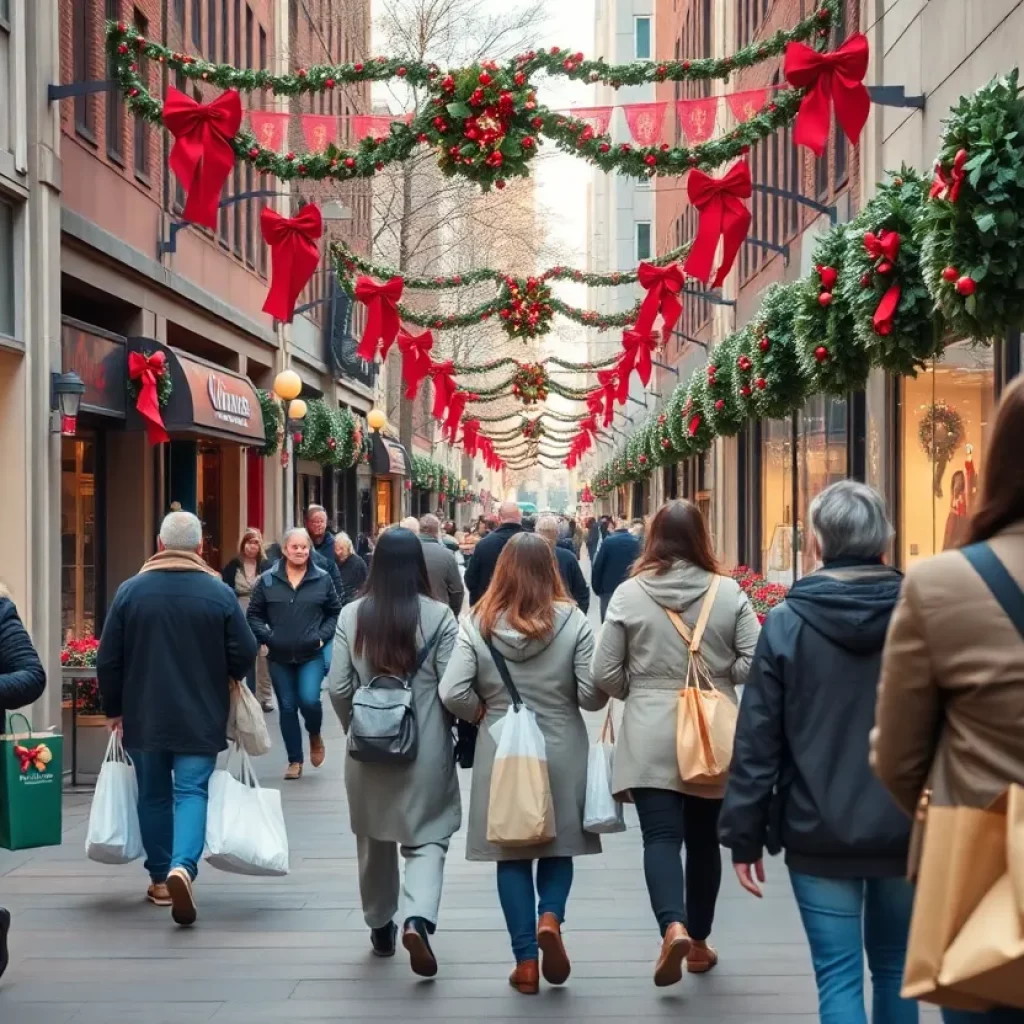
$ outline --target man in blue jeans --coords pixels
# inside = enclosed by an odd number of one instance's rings
[[[232,590],[201,559],[202,531],[200,521],[189,512],[170,512],[161,525],[157,554],[150,558],[137,575],[119,586],[105,623],[97,659],[98,683],[109,728],[123,730],[124,743],[135,765],[139,787],[139,821],[151,882],[146,897],[157,906],[170,906],[175,924],[190,926],[197,917],[192,886],[205,842],[209,782],[219,752],[226,748],[231,680],[242,680],[255,661],[258,646]]]

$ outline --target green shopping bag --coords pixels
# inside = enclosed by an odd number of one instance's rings
[[[12,850],[61,845],[62,836],[62,736],[51,733],[34,733],[25,715],[16,714],[9,717],[6,733],[0,737],[0,847]],[[26,727],[22,732],[14,732],[14,719],[20,719]]]

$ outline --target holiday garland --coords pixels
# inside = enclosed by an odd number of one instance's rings
[[[162,408],[167,406],[173,391],[173,384],[169,369],[165,364],[161,372],[155,372],[155,380],[158,404]],[[141,388],[141,382],[128,376],[127,381],[128,392],[133,403],[137,404]],[[143,356],[148,361],[153,357],[153,352],[144,352]]]
[[[749,350],[751,365],[749,375],[755,383],[749,394],[742,395],[747,415],[759,419],[779,419],[802,404],[809,383],[801,368],[794,321],[799,297],[797,284],[774,284],[766,291],[759,313],[753,322],[753,342]]]
[[[279,449],[283,438],[284,424],[284,412],[280,399],[272,392],[261,389],[256,389],[264,425],[265,444],[259,453],[265,456],[273,456]]]
[[[294,451],[296,458],[312,461],[324,466],[334,466],[344,469],[350,468],[357,462],[362,450],[364,431],[351,412],[346,409],[337,408],[320,399],[307,400],[307,412],[296,432]]]

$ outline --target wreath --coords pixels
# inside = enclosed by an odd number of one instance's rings
[[[169,367],[165,364],[162,370],[154,371],[157,390],[158,403],[161,408],[166,407],[172,394],[173,388]],[[128,391],[133,403],[137,404],[141,386],[140,381],[129,377],[127,381]],[[154,353],[146,350],[143,354],[148,363]]]
[[[753,382],[750,394],[747,398],[748,411],[757,419],[782,419],[802,405],[807,392],[807,379],[803,372],[799,357],[794,329],[794,316],[799,298],[797,286],[777,284],[769,287],[754,320],[753,334],[749,351],[751,366],[748,376]]]
[[[518,364],[516,370],[511,379],[511,393],[525,405],[530,405],[547,400],[549,389],[549,382],[546,370],[542,364],[533,363],[529,364]]]
[[[645,425],[644,432],[647,443],[647,453],[653,464],[657,466],[670,464],[674,462],[673,451],[673,445],[669,429],[667,413],[662,412],[652,421]]]
[[[744,403],[752,392],[753,382],[751,375],[752,362],[749,353],[749,333],[744,329],[729,336],[711,352],[704,372],[695,372],[689,394],[703,423],[714,435],[733,436],[741,429],[745,416]]]
[[[265,456],[272,456],[279,450],[283,437],[284,426],[282,405],[277,397],[271,392],[261,389],[256,389],[264,424],[265,443],[259,454]]]
[[[937,402],[930,405],[922,419],[919,429],[919,441],[924,452],[933,463],[933,489],[937,497],[943,496],[941,483],[948,463],[963,442],[965,433],[962,417],[953,407],[944,402]]]

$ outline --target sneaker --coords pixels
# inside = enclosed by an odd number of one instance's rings
[[[172,900],[166,884],[162,882],[152,884],[148,887],[146,896],[149,902],[159,907],[168,907],[172,906]]]
[[[288,766],[284,775],[284,780],[298,780],[302,775],[303,771],[303,767],[302,763],[297,763],[291,762]]]
[[[396,951],[397,926],[394,922],[390,922],[386,925],[376,929],[371,929],[371,943],[373,954],[381,958],[389,958],[394,956]]]
[[[269,700],[265,700],[261,702],[261,708],[263,712],[268,714],[273,712],[275,709],[274,704]]]
[[[11,918],[10,913],[7,909],[0,908],[0,978],[6,971],[9,961],[8,936],[11,924]]]
[[[167,878],[166,886],[171,898],[172,920],[177,924],[184,927],[191,926],[197,919],[197,909],[193,893],[192,880],[187,871],[181,867],[171,868]]]
[[[326,755],[326,749],[322,737],[318,734],[310,736],[310,758],[312,767],[318,768],[324,763]]]
[[[407,920],[404,927],[402,939],[403,945],[410,955],[410,962],[413,973],[421,977],[432,978],[437,974],[438,966],[429,942],[428,935],[429,928],[427,922],[423,918],[414,917]]]

